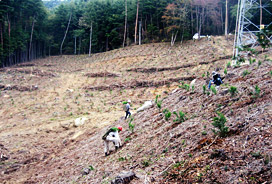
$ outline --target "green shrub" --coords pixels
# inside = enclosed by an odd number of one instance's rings
[[[269,72],[272,77],[272,71]]]
[[[269,35],[269,30],[266,26],[265,28],[261,30],[261,31],[256,34],[257,38],[257,40],[263,49],[269,48],[270,46],[270,42],[266,35]]]
[[[260,97],[260,94],[261,90],[258,86],[257,84],[255,87],[254,97],[253,95],[254,98]]]
[[[150,165],[150,161],[148,160],[144,160],[143,162],[142,160],[142,164],[144,167],[148,167]]]
[[[206,92],[206,85],[203,85],[203,94],[207,93]]]
[[[188,92],[190,89],[190,85],[188,84],[184,84],[182,87],[182,88],[187,90]]]
[[[161,109],[162,101],[158,101],[160,102],[157,102],[157,106],[160,111]]]
[[[251,73],[247,70],[244,70],[242,74],[243,76],[244,77],[249,74]]]
[[[258,61],[258,66],[259,66],[263,63],[261,61]]]
[[[172,114],[168,109],[164,109],[163,112],[165,116],[165,120],[168,121],[170,118]]]
[[[127,142],[131,140],[131,139],[132,138],[128,137],[123,141],[126,142]]]
[[[227,75],[227,68],[224,69],[224,74]]]
[[[256,59],[254,59],[250,58],[249,61],[250,64],[252,64],[256,62]]]
[[[118,160],[118,161],[122,162],[120,161],[125,161],[127,159],[123,157],[119,157]]]
[[[131,118],[129,124],[129,129],[133,134],[134,130],[135,124],[132,124],[132,122],[134,119],[135,118]]]
[[[211,90],[216,96],[217,93],[216,88],[213,86],[211,86]]]
[[[231,63],[230,60],[227,64],[227,68],[230,68],[231,67]]]
[[[194,84],[193,86],[192,84],[192,92],[194,92],[195,88]]]
[[[160,95],[156,95],[155,103],[159,102],[158,101],[158,97],[159,99]]]
[[[185,113],[184,113],[181,111],[179,111],[179,115],[177,112],[174,112],[172,113],[176,115],[176,120],[175,118],[174,122],[181,123],[185,121],[186,119]]]
[[[159,101],[158,99],[160,96],[161,95],[157,95],[155,101],[156,104],[158,109],[161,110],[162,100]]]
[[[218,112],[217,111],[218,117],[214,117],[213,120],[213,121],[212,125],[219,130],[217,131],[213,129],[211,130],[213,131],[215,135],[219,135],[221,137],[226,137],[228,133],[228,127],[225,126],[226,120],[225,116],[222,113]]]
[[[229,90],[230,93],[232,97],[237,93],[237,87],[231,86]]]

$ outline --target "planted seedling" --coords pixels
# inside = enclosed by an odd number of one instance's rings
[[[186,120],[185,113],[184,113],[181,111],[179,111],[179,115],[177,112],[174,112],[172,113],[176,115],[176,120],[175,118],[174,122],[181,123],[185,121]]]
[[[237,88],[233,86],[231,86],[229,90],[230,93],[232,97],[236,95],[235,94],[237,93]]]
[[[226,137],[228,133],[228,127],[225,126],[226,121],[227,121],[225,117],[222,113],[218,112],[217,113],[218,117],[214,117],[213,120],[213,121],[212,125],[219,130],[217,131],[214,129],[211,130],[213,131],[215,135],[219,135],[221,137]]]

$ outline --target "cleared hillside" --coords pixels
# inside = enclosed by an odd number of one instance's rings
[[[108,183],[123,170],[133,170],[138,177],[130,183],[232,183],[261,183],[271,180],[271,121],[272,117],[271,88],[272,83],[271,74],[271,50],[255,57],[257,61],[250,65],[244,65],[237,68],[231,67],[227,69],[228,75],[223,74],[232,53],[232,40],[227,41],[222,37],[215,37],[210,41],[203,39],[197,42],[190,41],[170,48],[168,43],[151,44],[120,49],[94,55],[90,58],[86,56],[74,56],[52,57],[0,70],[1,101],[0,150],[7,158],[0,161],[0,183]],[[123,125],[124,131],[120,134],[124,144],[121,150],[105,158],[103,151],[103,143],[101,137],[109,126]],[[162,107],[160,111],[156,106],[143,112],[133,114],[135,127],[133,134],[128,127],[128,122],[124,121],[121,102],[128,99],[132,100],[133,112],[147,100],[154,100],[156,96],[161,94]],[[213,134],[212,118],[216,116],[216,111],[221,111],[226,117],[230,132],[226,138],[221,138]],[[215,96],[211,90],[209,95],[203,93],[203,86],[208,81],[207,72],[211,73],[214,69],[226,78]],[[167,122],[162,111],[167,108],[171,111],[182,111],[186,113],[186,121],[179,124],[175,122],[175,114]],[[74,120],[79,117],[89,118],[83,126],[73,127]],[[195,89],[187,91],[181,87],[189,83],[196,78]],[[91,165],[94,169],[87,176],[82,176],[82,170]],[[228,91],[231,85],[237,87],[237,93],[232,97]],[[255,90],[257,84],[261,92],[256,97]]]

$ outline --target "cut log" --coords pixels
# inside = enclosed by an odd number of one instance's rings
[[[120,173],[115,179],[111,181],[111,184],[127,184],[136,177],[135,173],[131,171],[124,171]]]

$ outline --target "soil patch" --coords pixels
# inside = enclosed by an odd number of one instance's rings
[[[21,92],[26,91],[34,91],[38,89],[38,87],[36,86],[30,85],[32,86],[28,86],[12,85],[6,85],[0,84],[0,89],[5,90],[16,90]]]
[[[83,76],[92,77],[119,77],[121,76],[113,73],[105,72],[102,72],[98,73],[88,73]]]
[[[123,83],[108,85],[94,86],[90,86],[84,87],[84,89],[97,90],[110,90],[118,88],[127,88],[125,89],[131,88],[135,88],[152,87],[157,87],[167,85],[175,82],[184,81],[190,81],[196,78],[197,77],[191,76],[189,77],[183,77],[175,78],[171,78],[161,81],[137,81],[137,80],[129,82],[130,83]]]
[[[16,73],[31,74],[36,75],[42,77],[48,76],[49,77],[56,77],[57,75],[51,72],[49,72],[37,69],[30,69],[14,68],[10,68],[8,69],[4,69],[0,70],[0,72],[6,72],[11,74]]]

